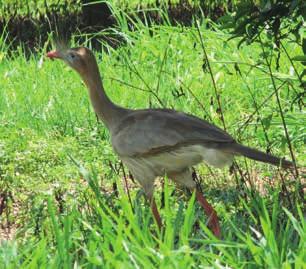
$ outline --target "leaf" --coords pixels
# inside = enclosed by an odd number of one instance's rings
[[[259,54],[259,56],[263,59],[264,59],[268,58],[270,54],[268,54],[270,53],[266,51]]]
[[[222,24],[221,25],[221,29],[228,29],[233,28],[235,27],[235,23],[233,18],[232,16],[227,14],[228,15],[225,15],[218,19],[218,23]]]
[[[300,75],[301,79],[302,78],[306,75],[306,69],[304,69]]]
[[[305,61],[306,63],[306,55],[299,55],[292,58],[293,61],[299,61],[304,62]]]
[[[254,8],[253,3],[249,2],[243,2],[242,0],[239,6],[239,9],[237,9],[235,17],[237,21],[237,18],[247,17],[251,14],[250,13],[254,11]]]
[[[237,26],[231,34],[234,35],[241,35],[245,33],[246,33],[246,29],[247,25],[251,22],[251,19],[246,19],[244,20],[239,24]]]
[[[293,61],[297,61],[301,62],[305,67],[306,63],[306,55],[299,55],[292,58]]]
[[[262,121],[263,125],[267,128],[265,129],[269,129],[269,128],[271,124],[272,116],[272,114],[271,114],[266,117],[262,119]]]
[[[238,43],[237,46],[238,50],[242,44],[248,40],[247,37],[243,37]]]
[[[98,256],[87,257],[88,261],[95,265],[103,265],[103,260],[101,256],[97,255]]]
[[[233,19],[231,15],[227,14],[223,16],[218,19],[218,22],[221,24],[229,23],[230,21],[232,24],[233,20]]]
[[[0,62],[2,62],[3,58],[4,60],[5,54],[4,52],[0,52]]]
[[[302,47],[304,55],[305,57],[306,53],[306,38],[303,38],[302,43]]]

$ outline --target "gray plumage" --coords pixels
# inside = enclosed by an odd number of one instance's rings
[[[196,188],[192,178],[191,167],[203,161],[213,166],[220,167],[231,164],[235,156],[241,155],[256,160],[287,168],[291,168],[293,163],[265,153],[239,144],[226,132],[204,120],[198,118],[194,116],[168,109],[155,109],[131,110],[117,106],[108,98],[104,90],[95,58],[91,51],[85,48],[74,48],[49,52],[47,56],[51,58],[58,58],[62,59],[79,73],[88,88],[90,97],[94,110],[110,131],[112,145],[115,151],[144,189],[148,197],[152,201],[154,182],[155,178],[166,174],[177,183],[184,185],[192,190]],[[208,215],[214,215],[212,223],[215,228],[214,233],[220,236],[220,231],[217,217],[214,211],[198,191],[197,198]],[[160,225],[161,221],[154,203],[152,210]]]
[[[112,144],[115,151],[135,176],[145,188],[147,192],[152,192],[154,179],[165,174],[175,174],[184,176],[179,183],[189,187],[194,185],[191,175],[190,167],[204,161],[209,164],[217,167],[221,167],[231,164],[234,156],[241,155],[255,160],[269,163],[286,168],[291,167],[293,163],[254,149],[238,144],[229,134],[217,127],[205,121],[191,115],[167,109],[149,109],[147,110],[128,110],[119,122],[115,126],[111,132]]]

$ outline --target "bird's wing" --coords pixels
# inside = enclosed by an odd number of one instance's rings
[[[136,156],[149,155],[172,150],[180,146],[196,144],[202,144],[211,147],[217,147],[221,144],[226,144],[234,142],[234,139],[228,134],[219,128],[205,121],[193,116],[171,110],[152,109],[150,110],[137,110],[130,113],[120,121],[112,133],[112,143],[115,151],[121,156]]]

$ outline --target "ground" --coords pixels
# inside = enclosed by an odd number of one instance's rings
[[[202,212],[194,203],[194,197],[186,191],[175,190],[174,185],[166,179],[159,181],[156,196],[166,228],[161,234],[157,229],[137,183],[133,183],[127,170],[123,170],[109,143],[109,135],[104,125],[98,121],[90,105],[85,87],[78,76],[61,62],[46,60],[43,48],[27,59],[21,50],[10,57],[3,46],[0,69],[1,84],[0,99],[0,205],[6,196],[7,202],[0,217],[2,244],[0,250],[0,263],[10,268],[23,266],[31,268],[80,266],[92,268],[100,266],[107,268],[192,268],[201,266],[228,266],[232,268],[249,267],[289,268],[294,265],[300,269],[303,263],[303,236],[305,232],[298,191],[300,179],[294,173],[244,159],[237,159],[240,168],[219,170],[203,165],[197,167],[197,174],[205,195],[215,207],[221,219],[223,238],[220,242],[211,235],[205,224],[206,220]],[[220,111],[210,73],[206,70],[200,39],[196,27],[154,26],[150,30],[140,23],[136,32],[122,27],[120,34],[126,41],[116,49],[106,45],[103,50],[95,52],[107,93],[114,102],[130,108],[159,107],[165,106],[196,115],[222,127]],[[200,30],[207,52],[228,132],[239,141],[264,151],[268,149],[275,155],[291,158],[267,66],[259,61],[261,50],[258,44],[237,48],[237,40],[230,40],[227,33],[217,29],[208,29],[202,24]],[[295,156],[301,166],[305,164],[304,148],[305,130],[305,118],[299,104],[291,102],[298,86],[288,58],[282,53],[280,70],[274,74]],[[285,45],[292,55],[298,54],[300,48],[289,42]],[[6,228],[8,220],[12,228]]]

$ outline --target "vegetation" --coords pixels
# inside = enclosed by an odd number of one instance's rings
[[[39,15],[42,15],[53,12],[67,12],[67,11],[71,13],[80,11],[82,9],[82,5],[85,4],[99,2],[107,2],[105,1],[77,0],[50,0],[46,1],[42,0],[31,0],[27,1],[13,0],[3,0],[0,4],[0,17],[13,16],[11,15],[26,16],[30,16],[34,18]],[[199,1],[201,0],[188,0],[184,1],[176,0],[159,1],[153,0],[111,0],[112,4],[118,7],[124,8],[127,10],[131,10],[139,8],[162,6],[188,5],[191,7],[204,7],[209,9],[213,9],[217,7],[226,8],[228,7],[227,1],[221,0]],[[234,6],[238,1],[231,1]]]
[[[150,0],[142,1],[137,0],[133,1],[119,0],[107,1],[79,0],[33,1],[5,0],[0,3],[0,32],[4,31],[8,33],[7,42],[15,50],[21,43],[26,53],[35,51],[45,43],[48,39],[48,33],[53,32],[69,37],[73,34],[78,33],[94,35],[98,32],[114,26],[117,22],[110,9],[108,3],[125,11],[132,17],[144,19],[144,15],[147,21],[153,21],[162,24],[165,17],[160,13],[168,14],[167,19],[174,23],[178,22],[188,26],[191,23],[192,17],[196,14],[208,16],[215,19],[223,15],[225,11],[233,7],[236,1],[228,5],[226,1],[217,0],[207,1],[179,1],[175,0],[163,1],[155,1]],[[100,49],[98,43],[92,43],[94,47]],[[93,41],[97,41],[94,36]]]
[[[206,226],[207,220],[189,192],[176,190],[171,181],[159,179],[156,196],[166,226],[162,234],[158,231],[142,193],[114,154],[109,143],[109,136],[104,126],[98,122],[93,112],[85,89],[79,77],[61,62],[44,60],[46,44],[35,54],[25,57],[22,48],[9,53],[4,32],[0,40],[0,238],[7,239],[0,242],[0,268],[195,268],[211,266],[218,268],[303,268],[305,261],[305,223],[303,212],[301,177],[294,171],[282,171],[268,165],[240,159],[231,171],[212,169],[204,165],[197,168],[197,176],[206,196],[215,206],[221,220],[223,239],[215,239]],[[191,27],[171,26],[166,17],[163,25],[148,25],[137,17],[132,19],[124,12],[114,8],[118,26],[98,34],[122,39],[121,45],[115,49],[103,41],[101,51],[95,51],[108,95],[117,103],[132,108],[167,106],[196,115],[224,128],[241,142],[290,159],[293,154],[300,167],[305,166],[305,118],[301,96],[303,89],[298,75],[303,71],[303,65],[292,60],[294,56],[302,54],[302,47],[289,39],[282,39],[283,47],[280,51],[278,71],[275,65],[275,56],[268,47],[259,42],[238,47],[239,39],[230,39],[231,35],[209,20],[195,21]],[[259,35],[263,43],[269,39],[264,31]],[[292,147],[290,152],[284,125],[287,130]],[[74,35],[71,46],[80,45],[75,41],[78,37]],[[82,45],[91,46],[90,39]]]

